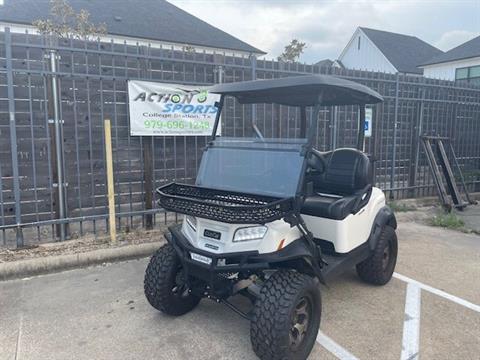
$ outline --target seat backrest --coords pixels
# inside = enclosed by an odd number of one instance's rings
[[[346,148],[340,148],[331,153],[327,160],[327,166],[325,172],[320,180],[315,186],[318,190],[334,194],[351,195],[373,183],[372,167],[369,158],[362,152],[356,149]]]

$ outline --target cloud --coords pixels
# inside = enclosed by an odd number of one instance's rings
[[[466,35],[446,35],[450,32],[460,29],[466,33],[474,34],[479,28],[480,1],[476,0],[443,1],[381,0],[241,0],[168,0],[173,4],[209,23],[258,48],[268,52],[267,58],[274,58],[282,52],[285,45],[295,38],[307,43],[307,48],[300,61],[313,62],[326,58],[336,59],[358,26],[362,26],[413,35],[440,47],[448,45],[458,40],[458,44],[466,39]]]
[[[470,40],[479,35],[480,34],[471,31],[461,30],[453,30],[444,33],[440,38],[434,45],[443,51],[447,51],[469,40]]]

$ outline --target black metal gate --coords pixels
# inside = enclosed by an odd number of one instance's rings
[[[106,230],[108,214],[107,206],[103,122],[106,117],[112,120],[115,184],[118,227],[122,229],[145,225],[145,221],[165,221],[166,215],[155,206],[155,196],[145,196],[145,192],[169,181],[193,183],[206,137],[134,137],[129,135],[127,79],[138,79],[172,83],[206,85],[215,83],[280,77],[316,73],[337,75],[367,85],[381,94],[386,100],[373,108],[373,136],[366,139],[366,150],[374,160],[377,185],[391,198],[420,197],[434,194],[434,187],[419,140],[420,134],[450,136],[470,190],[479,190],[480,179],[480,89],[422,77],[329,68],[297,63],[283,63],[244,56],[228,56],[223,53],[182,51],[152,44],[142,45],[79,41],[70,39],[53,42],[47,38],[26,33],[13,33],[8,29],[0,34],[0,244],[11,246],[56,240],[62,234],[57,231],[60,224],[67,224],[64,237],[91,232],[97,234]],[[252,136],[249,124],[254,116],[262,132],[269,137],[299,137],[299,110],[277,105],[241,105],[227,98],[221,132],[229,136]],[[357,106],[322,108],[317,129],[317,148],[324,150],[355,145],[358,122]]]

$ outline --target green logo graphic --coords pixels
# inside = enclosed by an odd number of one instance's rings
[[[200,92],[197,97],[197,101],[200,103],[202,103],[206,101],[208,96],[208,91],[204,90]]]
[[[181,98],[179,94],[175,94],[171,96],[171,101],[174,103],[179,103],[181,100]]]

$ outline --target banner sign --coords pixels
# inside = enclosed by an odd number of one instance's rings
[[[215,102],[219,101],[221,95],[211,94],[204,88],[185,86],[177,84],[170,84],[132,80],[128,80],[128,87],[130,126],[130,134],[138,136],[160,136],[165,135],[196,136],[211,135],[216,115],[218,110],[215,106]]]
[[[373,116],[373,109],[370,107],[366,107],[365,110],[365,135],[363,136],[367,137],[371,137],[372,136]]]

